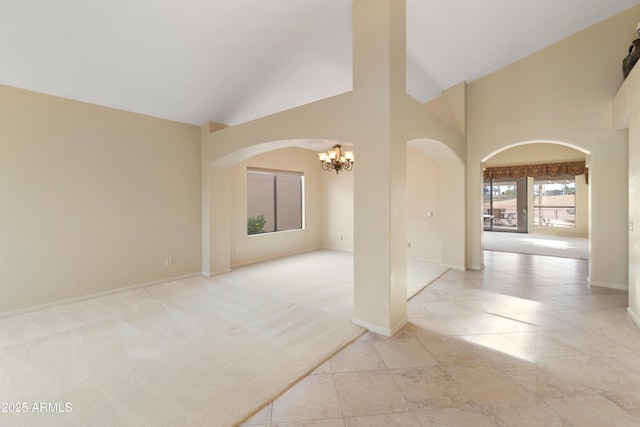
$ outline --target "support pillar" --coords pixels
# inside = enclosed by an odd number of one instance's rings
[[[354,169],[354,302],[354,323],[384,335],[391,336],[407,322],[406,285],[407,276],[406,221],[406,142],[399,137],[398,127],[401,120],[400,113],[394,115],[406,94],[406,29],[405,25],[406,11],[404,0],[354,0],[353,5],[354,93],[363,122],[373,124],[363,132],[365,139],[357,142],[357,165]]]
[[[230,169],[213,165],[203,166],[203,183],[208,183],[203,188],[203,255],[203,275],[210,276],[227,272],[231,270],[230,243],[231,239],[230,184]]]

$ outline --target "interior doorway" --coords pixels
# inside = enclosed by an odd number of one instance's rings
[[[484,231],[494,231],[526,233],[528,231],[527,224],[527,177],[521,178],[503,178],[499,179],[489,178],[484,181],[483,198],[483,205]]]

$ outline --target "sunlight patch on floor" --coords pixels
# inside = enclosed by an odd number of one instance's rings
[[[544,247],[560,249],[570,249],[571,246],[565,241],[550,240],[546,239],[528,238],[521,239],[525,242],[531,243],[535,245],[540,247]]]

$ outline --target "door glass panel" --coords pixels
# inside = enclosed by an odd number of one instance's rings
[[[486,231],[490,231],[492,228],[492,219],[491,215],[492,209],[492,192],[491,179],[485,180],[483,188],[483,207],[484,229]]]
[[[484,181],[484,196],[483,207],[484,229],[491,231],[522,232],[527,232],[527,221],[526,214],[527,210],[526,183],[526,177],[516,179],[512,178],[496,179],[492,179]]]

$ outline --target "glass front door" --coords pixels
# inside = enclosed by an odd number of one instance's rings
[[[527,179],[526,177],[517,179],[511,178],[485,180],[484,185],[483,214],[485,231],[527,232]]]

